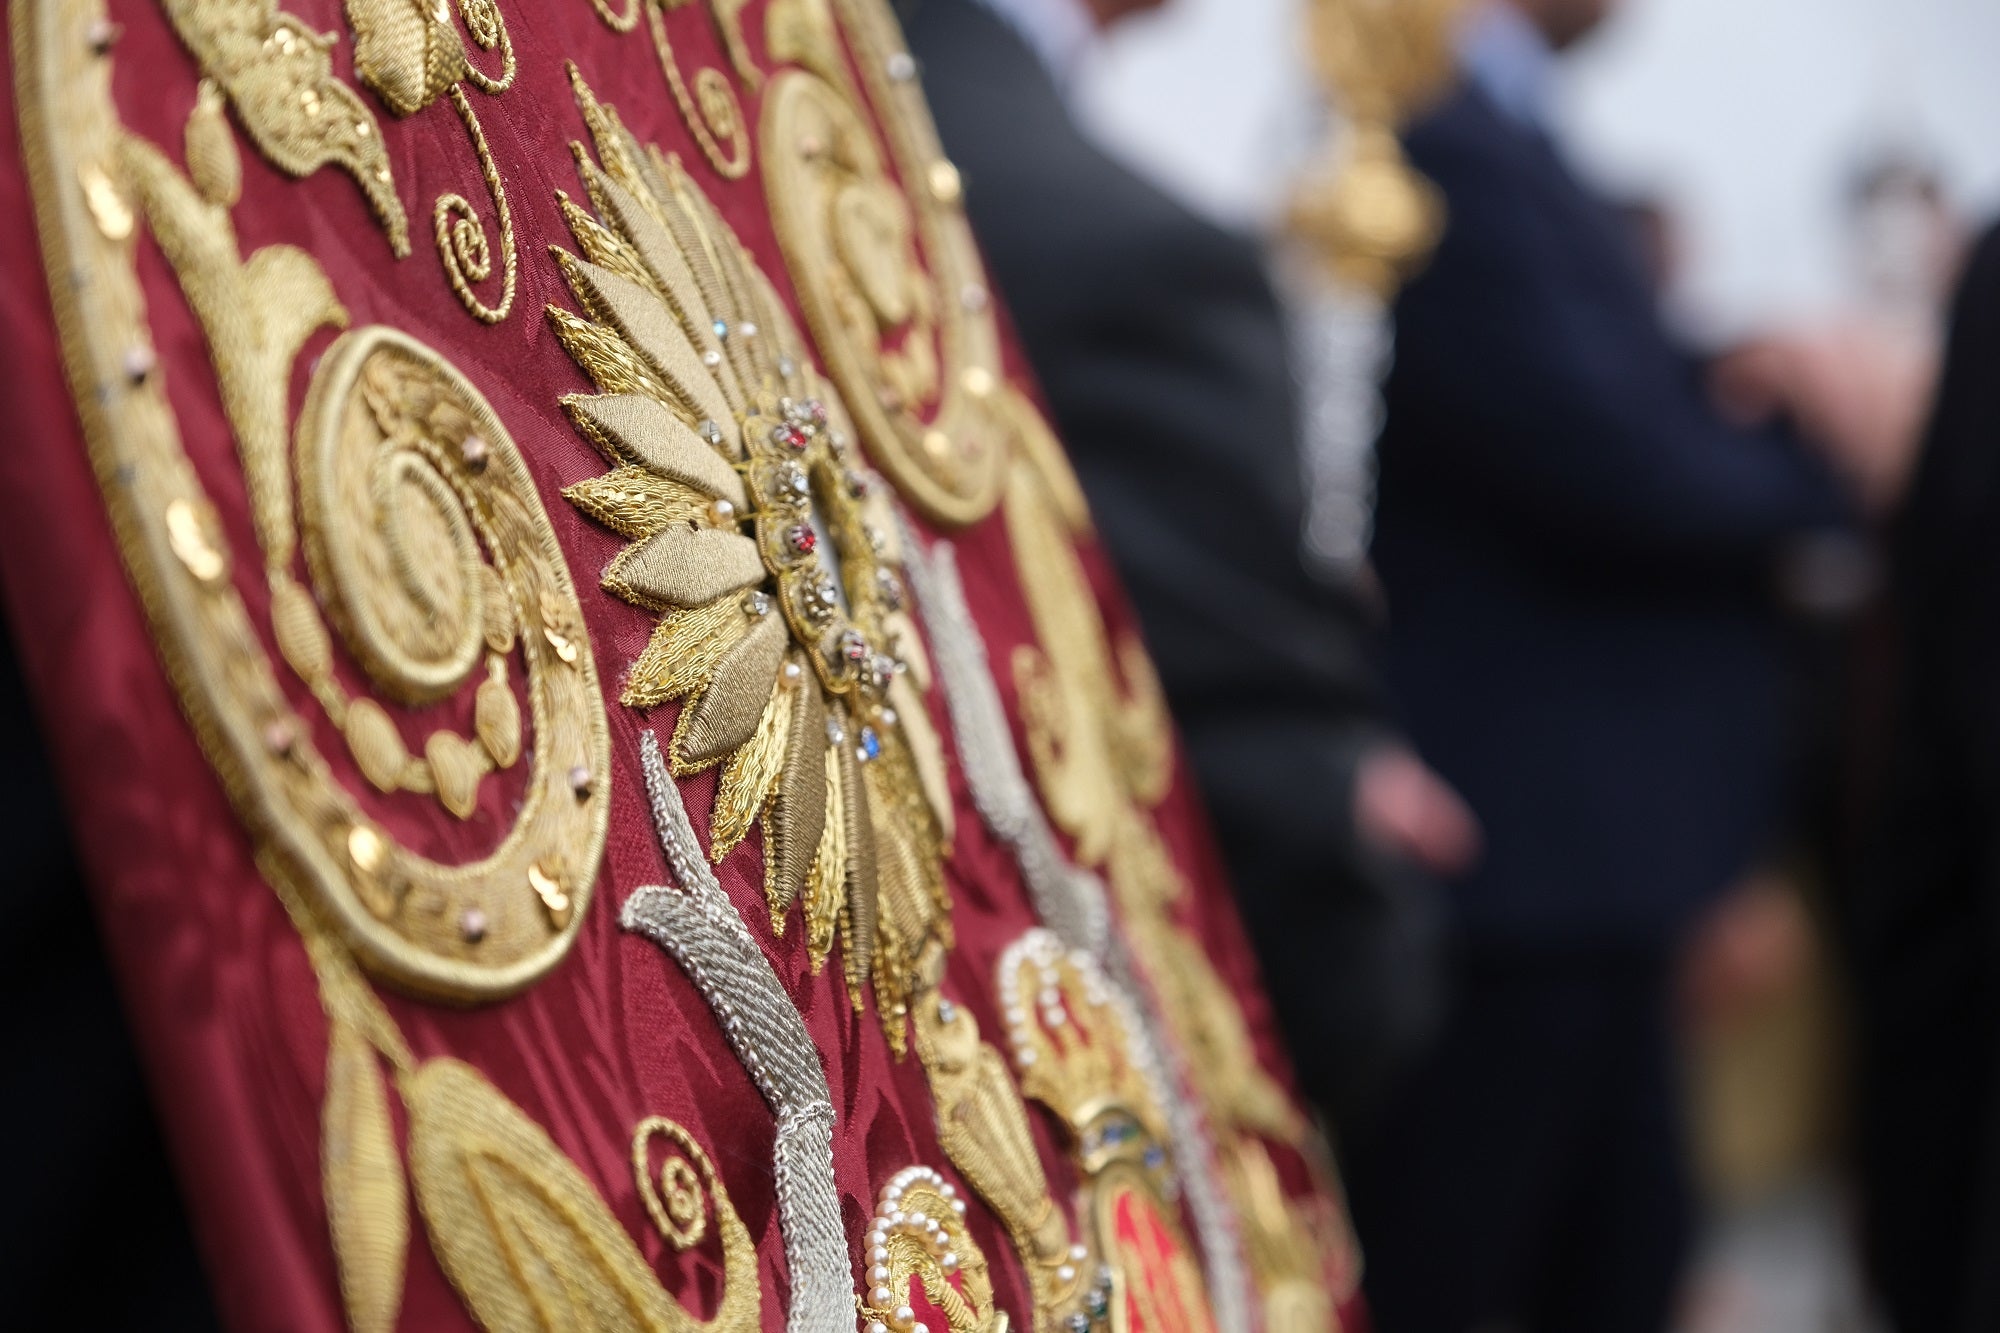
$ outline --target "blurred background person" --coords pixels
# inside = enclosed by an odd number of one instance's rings
[[[1770,848],[1788,811],[1798,702],[1789,676],[1780,593],[1787,559],[1845,533],[1851,509],[1828,468],[1779,430],[1745,428],[1725,416],[1698,364],[1668,334],[1638,239],[1608,203],[1577,179],[1550,138],[1554,61],[1605,19],[1609,0],[1493,0],[1470,6],[1460,30],[1461,83],[1403,136],[1411,162],[1442,190],[1450,221],[1429,266],[1395,304],[1396,356],[1386,382],[1374,559],[1389,602],[1389,678],[1417,746],[1464,794],[1489,834],[1485,863],[1455,885],[1453,1001],[1442,1042],[1393,1102],[1380,1137],[1352,1145],[1349,1185],[1369,1257],[1369,1296],[1384,1333],[1461,1333],[1488,1325],[1614,1333],[1668,1327],[1694,1225],[1674,1010],[1684,948],[1698,921]],[[1836,358],[1845,345],[1785,346],[1787,359]]]
[[[1429,874],[1459,872],[1476,856],[1479,833],[1463,804],[1397,737],[1377,675],[1374,611],[1357,586],[1314,579],[1304,564],[1299,412],[1283,316],[1255,240],[1207,222],[1107,157],[1072,124],[1061,87],[1100,24],[1150,4],[1108,0],[905,0],[899,7],[946,149],[964,176],[968,211],[1092,506],[1095,523],[1132,596],[1211,811],[1306,1090],[1342,1130],[1365,1121],[1392,1072],[1409,1060],[1436,1021],[1440,916]]]

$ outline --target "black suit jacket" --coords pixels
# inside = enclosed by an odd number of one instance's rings
[[[1778,556],[1795,537],[1840,523],[1842,507],[1826,474],[1785,438],[1733,429],[1713,411],[1694,364],[1670,342],[1631,240],[1609,210],[1574,180],[1548,142],[1468,85],[1408,131],[1410,159],[1444,191],[1450,222],[1432,262],[1396,302],[1396,357],[1386,390],[1375,557],[1390,603],[1390,678],[1409,728],[1431,762],[1463,792],[1486,826],[1489,854],[1456,897],[1469,936],[1512,943],[1664,941],[1746,865],[1778,816],[1784,791],[1790,702],[1772,591]]]
[[[1387,733],[1367,611],[1356,595],[1310,577],[1299,553],[1303,510],[1299,426],[1283,319],[1254,241],[1212,227],[1109,159],[1079,134],[1043,66],[1010,27],[971,0],[925,0],[900,6],[944,145],[963,173],[970,217],[1089,498],[1097,526],[1131,594],[1219,832],[1277,1004],[1309,1091],[1332,1111],[1354,1114],[1381,1073],[1431,1021],[1431,970],[1423,885],[1357,847],[1349,816],[1355,758]]]
[[[2000,1327],[2000,229],[1978,246],[1958,297],[1940,390],[1921,460],[1894,536],[1894,590],[1899,686],[1889,758],[1867,775],[1883,798],[1866,874],[1860,877],[1849,915],[1860,1070],[1859,1127],[1867,1245],[1877,1283],[1898,1329],[1969,1333]]]

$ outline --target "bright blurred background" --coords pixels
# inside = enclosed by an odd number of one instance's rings
[[[1619,14],[1564,64],[1556,127],[1564,148],[1584,176],[1627,207],[1650,234],[1670,312],[1694,341],[1719,347],[1769,328],[1856,313],[1934,330],[1964,235],[2000,210],[2000,4],[1990,0],[1627,0]],[[1864,1333],[1879,1328],[1857,1271],[1851,1195],[1841,1173],[1840,1005],[1806,916],[1811,887],[1777,882],[1763,899],[1777,914],[1744,923],[1739,945],[1775,984],[1720,1023],[1690,1026],[1691,1100],[1709,1219],[1681,1333]],[[1303,0],[1172,0],[1121,26],[1074,73],[1073,102],[1100,142],[1202,214],[1241,231],[1274,233],[1297,174],[1326,136],[1301,36]]]
[[[1699,334],[1724,340],[1748,329],[1866,303],[1872,294],[1856,253],[1854,190],[1865,173],[1894,161],[1934,177],[1955,216],[1978,218],[2000,209],[2000,88],[1993,61],[2000,48],[2000,5],[1990,0],[1626,0],[1623,10],[1565,64],[1560,120],[1566,144],[1585,173],[1616,197],[1662,206],[1676,229],[1675,305]],[[1320,135],[1299,31],[1301,0],[1172,0],[1159,11],[1122,24],[1078,74],[1080,105],[1105,143],[1205,214],[1240,227],[1260,229],[1275,219],[1291,177]]]

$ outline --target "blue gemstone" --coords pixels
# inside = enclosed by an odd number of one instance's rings
[[[726,322],[717,319],[712,325],[713,332],[718,339],[726,339],[729,331]]]
[[[860,744],[863,757],[870,761],[878,758],[881,752],[881,745],[880,738],[872,727],[864,727],[860,734]]]

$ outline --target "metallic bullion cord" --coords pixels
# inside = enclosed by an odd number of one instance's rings
[[[1098,961],[1114,986],[1127,997],[1150,997],[1121,938],[1112,930],[1105,886],[1097,876],[1072,864],[1063,853],[1023,771],[981,634],[967,604],[952,545],[940,539],[927,550],[900,513],[905,565],[935,659],[975,807],[993,834],[1011,847],[1039,916],[1065,944]],[[1191,1096],[1162,1095],[1175,1161],[1200,1240],[1217,1333],[1250,1333],[1252,1322],[1248,1283],[1235,1219],[1214,1174],[1217,1159],[1204,1117]],[[1161,1092],[1186,1088],[1186,1078],[1168,1080],[1163,1071],[1178,1068],[1166,1056],[1159,1015],[1151,1004],[1135,1005],[1142,1070]]]
[[[728,1040],[777,1117],[775,1177],[781,1227],[792,1284],[787,1333],[852,1333],[855,1322],[853,1284],[832,1156],[833,1104],[819,1055],[790,997],[710,869],[652,731],[641,736],[641,760],[660,842],[679,887],[649,886],[634,890],[620,913],[622,927],[647,936],[676,959],[711,1007]]]

